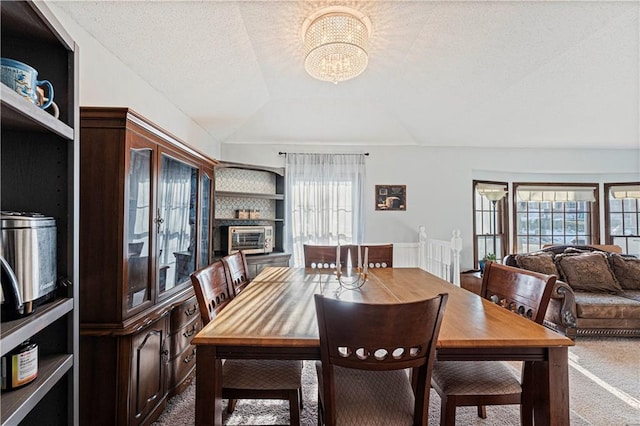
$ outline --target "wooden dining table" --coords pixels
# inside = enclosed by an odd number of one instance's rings
[[[319,273],[314,269],[280,267],[264,269],[244,291],[231,301],[223,311],[194,337],[192,343],[197,345],[196,390],[196,425],[222,425],[222,360],[234,358],[249,359],[287,359],[320,360],[319,340],[314,301],[315,293],[350,301],[373,303],[400,303],[430,298],[448,292],[449,296],[438,340],[436,356],[438,360],[516,360],[533,362],[533,383],[528,384],[533,391],[534,419],[536,425],[569,425],[568,347],[574,345],[572,340],[507,310],[418,268],[392,268],[370,269],[367,282],[358,290],[345,290],[339,285],[334,271]]]

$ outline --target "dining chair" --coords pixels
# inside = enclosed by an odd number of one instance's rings
[[[260,360],[230,359],[223,361],[222,384],[222,398],[229,400],[227,408],[228,413],[232,413],[235,408],[237,399],[280,399],[289,401],[290,417],[290,425],[300,425],[300,410],[302,406],[302,361],[292,360]],[[235,296],[229,277],[227,269],[222,261],[218,261],[191,274],[190,277],[199,306],[203,325],[207,324],[217,316]]]
[[[337,245],[317,245],[303,244],[303,250],[304,254],[305,268],[318,269],[334,269],[336,265],[337,249]],[[357,252],[354,245],[340,245],[340,260],[343,267],[346,266],[347,258],[350,251],[352,258],[352,264],[357,266]]]
[[[216,314],[222,310],[234,297],[233,291],[228,284],[226,269],[221,261],[217,261],[201,269],[194,272],[190,275],[191,282],[196,296],[203,324],[206,324],[215,318]]]
[[[237,296],[250,282],[248,269],[245,252],[239,251],[223,257],[222,260],[226,270],[228,279],[233,291],[234,296]]]
[[[511,366],[501,361],[436,361],[433,368],[432,385],[441,398],[441,425],[455,425],[456,410],[457,406],[478,406],[478,417],[486,418],[486,405],[497,405],[520,404],[521,425],[533,425],[533,395],[527,385],[530,381],[532,362],[523,361],[520,380]],[[534,322],[542,324],[557,276],[553,275],[546,275],[496,263],[489,261],[485,266],[480,296]]]
[[[429,404],[429,385],[437,340],[448,296],[441,294],[433,298],[414,302],[389,304],[371,304],[342,301],[316,294],[314,297],[319,331],[321,360],[316,363],[318,379],[318,423],[330,426],[352,424],[373,426],[404,425],[427,425]],[[411,369],[415,392],[408,374],[406,369]]]
[[[379,244],[377,245],[362,245],[360,249],[364,252],[365,248],[368,248],[368,268],[380,268],[393,267],[393,244]]]

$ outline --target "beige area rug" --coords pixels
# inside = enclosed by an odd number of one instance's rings
[[[640,339],[605,339],[584,338],[576,340],[576,346],[570,348],[569,358],[570,368],[570,402],[572,426],[640,426]],[[231,416],[224,415],[224,423],[228,425],[284,425],[289,423],[288,403],[284,401],[243,400],[238,402],[236,410]],[[475,407],[462,407],[457,409],[457,425],[472,425],[496,426],[519,425],[519,412],[516,406],[487,407],[487,420],[477,418]],[[170,399],[165,411],[154,425],[194,425],[194,403],[195,387],[193,383],[185,392]],[[304,408],[301,414],[301,425],[306,426],[317,426],[317,384],[313,362],[305,362],[303,373]],[[440,399],[432,389],[430,401],[429,425],[440,425]]]

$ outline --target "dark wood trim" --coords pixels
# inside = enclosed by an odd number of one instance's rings
[[[640,185],[640,182],[624,182],[608,183],[604,183],[604,191],[603,196],[604,208],[604,212],[605,240],[605,244],[613,244],[613,238],[610,232],[611,228],[610,223],[610,213],[611,215],[609,197],[610,188],[614,186],[629,185]]]
[[[479,252],[478,244],[477,242],[478,238],[476,223],[476,215],[477,211],[476,200],[476,187],[478,183],[497,185],[504,185],[507,190],[507,195],[496,204],[497,224],[497,228],[501,231],[495,234],[501,238],[501,251],[500,255],[496,254],[496,259],[503,259],[509,246],[509,222],[508,218],[509,206],[508,200],[509,194],[509,182],[482,180],[473,179],[471,193],[472,201],[472,215],[474,268],[478,268]]]

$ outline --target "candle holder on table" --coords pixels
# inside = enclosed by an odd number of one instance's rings
[[[343,277],[341,270],[340,253],[340,246],[338,243],[336,254],[336,276],[341,288],[349,290],[355,290],[361,288],[366,282],[368,278],[368,247],[365,247],[364,262],[364,267],[361,262],[360,247],[358,245],[358,265],[355,276],[351,276]]]

